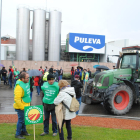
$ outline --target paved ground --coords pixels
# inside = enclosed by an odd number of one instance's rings
[[[111,115],[104,109],[102,104],[91,105],[87,105],[83,103],[82,102],[81,107],[79,113],[79,115],[84,116],[89,116],[112,117],[123,118],[138,119],[139,121],[140,117],[140,105],[137,105],[135,103],[129,113],[125,114],[127,115],[119,116],[113,116]],[[9,89],[9,86],[5,85],[2,84],[4,83],[1,83],[0,88],[0,114],[16,114],[15,111],[13,107],[14,99],[14,94],[13,89]],[[37,92],[36,94],[36,88],[34,88],[32,101],[31,104],[32,105],[38,105],[42,104],[41,98],[36,96]]]

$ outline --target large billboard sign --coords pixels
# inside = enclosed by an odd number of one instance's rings
[[[76,33],[69,33],[69,42],[68,51],[71,52],[86,53],[95,53],[104,54],[105,52],[105,36],[103,35],[86,34]]]

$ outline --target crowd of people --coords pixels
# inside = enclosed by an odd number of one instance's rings
[[[61,103],[65,104],[68,107],[70,107],[72,99],[72,96],[76,98],[79,98],[80,94],[80,89],[82,86],[81,82],[79,82],[79,78],[78,75],[75,75],[75,80],[73,80],[73,84],[70,85],[66,80],[59,80],[59,82],[56,81],[55,76],[54,74],[50,73],[47,76],[47,81],[45,81],[41,87],[42,92],[41,93],[42,101],[44,108],[44,132],[40,134],[40,136],[44,136],[49,134],[49,121],[50,115],[51,113],[52,125],[52,130],[53,132],[52,136],[56,136],[59,131],[59,136],[60,140],[64,140],[63,126],[65,122],[66,123],[66,127],[68,136],[67,135],[67,140],[72,140],[72,138],[71,119],[75,118],[78,113],[76,112],[70,112],[69,109],[64,106],[62,107],[63,113],[62,127],[61,128],[57,127],[57,122],[55,110],[55,106],[59,105]],[[24,107],[26,106],[30,106],[31,99],[30,96],[30,84],[29,80],[30,78],[28,73],[24,72],[23,71],[20,75],[19,79],[16,83],[14,93],[14,101],[15,101],[13,106],[18,115],[18,119],[16,131],[15,138],[21,139],[25,139],[24,134],[25,136],[29,136],[31,135],[27,132],[26,127],[24,120]],[[79,90],[76,89],[78,86]]]
[[[86,81],[86,75],[88,75],[87,79],[88,77],[88,80],[92,78],[92,76],[91,72],[89,68],[87,69],[83,69],[83,68],[78,66],[77,69],[74,69],[74,67],[71,68],[71,80],[72,82],[75,78],[75,75],[79,75],[79,79],[82,84],[83,84],[84,81]],[[96,71],[97,71],[97,70],[96,69]]]
[[[67,135],[67,140],[72,140],[72,138],[71,119],[75,118],[77,114],[78,116],[79,110],[76,112],[70,112],[68,108],[66,107],[70,107],[72,99],[72,97],[75,97],[81,106],[81,88],[83,87],[83,83],[87,80],[91,78],[91,72],[89,68],[87,70],[80,67],[78,67],[74,71],[74,67],[71,68],[71,84],[66,81],[67,80],[62,80],[63,76],[63,69],[58,70],[53,67],[52,65],[50,69],[49,70],[46,66],[45,69],[42,69],[42,65],[39,70],[42,74],[42,75],[30,77],[28,73],[26,71],[24,67],[20,73],[15,67],[14,71],[10,65],[9,70],[9,72],[3,67],[1,71],[2,77],[4,81],[4,85],[9,83],[11,89],[12,87],[12,79],[14,79],[14,104],[13,106],[18,115],[18,119],[16,131],[15,138],[22,139],[26,138],[23,135],[29,136],[30,134],[27,132],[25,123],[24,122],[24,107],[26,106],[30,106],[32,98],[33,86],[35,86],[37,90],[37,95],[35,96],[39,96],[42,98],[42,102],[44,107],[44,129],[43,133],[40,134],[40,136],[44,136],[48,134],[49,134],[49,121],[50,115],[51,113],[52,125],[52,129],[53,133],[52,136],[56,136],[59,131],[59,136],[60,140],[64,140],[63,127],[64,123],[66,123],[66,127],[68,136]],[[63,103],[62,109],[63,111],[63,118],[61,130],[59,130],[59,125],[57,129],[57,122],[55,110],[55,106],[60,105],[58,104]],[[8,78],[8,82],[7,82],[6,78],[7,76]]]

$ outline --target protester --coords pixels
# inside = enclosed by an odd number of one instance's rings
[[[16,70],[18,69],[16,68],[15,67],[14,76],[14,88],[16,83],[16,82],[19,77],[20,72]]]
[[[83,86],[79,79],[80,76],[79,75],[75,75],[75,81],[74,79],[71,83],[71,87],[74,87],[76,95],[76,99],[77,99],[80,105],[81,105],[81,89]],[[76,113],[77,116],[79,112],[79,109]],[[79,107],[80,107],[80,106],[79,105]]]
[[[47,67],[46,65],[44,72],[44,73],[48,71]]]
[[[40,91],[42,91],[41,87],[43,84],[44,83],[43,78],[44,74],[43,76],[43,72],[42,70],[42,75],[40,77],[38,85],[39,84]]]
[[[41,73],[44,74],[44,69],[43,71],[42,67],[41,65],[39,71],[43,72]]]
[[[80,76],[81,74],[80,81],[83,85],[83,82],[85,74],[83,69],[81,69]]]
[[[38,76],[37,75],[34,79],[34,86],[36,86],[37,92],[38,94],[35,96],[40,96],[40,94],[39,81],[40,77]]]
[[[60,90],[60,91],[57,97],[55,98],[54,103],[56,105],[57,105],[63,102],[63,103],[69,107],[70,107],[70,106],[72,99],[71,95],[75,97],[75,94],[74,87],[70,87],[69,83],[65,80],[60,80],[58,86],[59,84]],[[63,126],[65,122],[66,123],[66,127],[68,136],[67,135],[67,140],[72,140],[72,134],[71,123],[71,119],[76,117],[76,116],[75,112],[70,112],[63,104],[63,123],[62,121],[61,133],[59,130],[59,136],[60,140],[64,140]]]
[[[79,75],[79,71],[78,73],[77,69],[75,69],[74,76],[77,75]]]
[[[96,68],[96,71],[93,75],[93,77],[97,74],[101,72],[101,69]]]
[[[50,72],[46,71],[43,76],[43,82],[47,82],[47,76],[50,74],[48,73]]]
[[[10,68],[13,75],[14,71],[14,69],[13,71],[12,66],[9,66],[9,70]]]
[[[12,73],[10,68],[9,70],[8,79],[10,87],[11,89],[12,87]]]
[[[63,74],[63,70],[61,66],[60,71],[59,80],[62,80]]]
[[[88,68],[87,72],[89,73],[89,79],[91,79],[91,72],[89,68]]]
[[[33,91],[34,81],[33,77],[30,77],[29,79],[30,91],[30,97],[32,101],[32,95]]]
[[[7,74],[7,71],[4,66],[1,71],[2,77],[4,81],[4,85],[7,84],[6,78]]]
[[[74,80],[74,67],[72,67],[71,70],[71,81]]]
[[[44,82],[43,86],[41,88],[43,92],[43,97],[44,95],[43,99],[44,109],[44,114],[45,118],[44,123],[44,132],[41,134],[39,135],[43,136],[49,134],[49,122],[50,112],[51,114],[52,124],[53,136],[56,136],[57,134],[57,124],[55,111],[54,100],[57,96],[59,92],[59,87],[57,82],[54,82],[54,77],[55,79],[54,75],[50,74],[47,77],[48,82]]]
[[[20,76],[20,78],[16,83],[15,89],[14,92],[14,101],[13,108],[14,106],[16,113],[17,111],[18,119],[16,131],[15,138],[24,139],[26,138],[21,135],[25,135],[28,136],[31,134],[28,134],[24,120],[24,107],[26,106],[30,106],[31,99],[30,98],[30,87],[28,82],[29,80],[29,75],[27,73],[23,72],[22,72]]]
[[[60,79],[60,70],[58,69],[56,69],[56,73],[58,74],[58,83]]]
[[[22,72],[26,72],[26,69],[24,67],[23,69],[20,73],[21,75]]]
[[[55,78],[55,82],[58,82],[58,74],[56,70],[54,68],[53,73],[53,74]]]
[[[85,68],[84,70],[84,83],[88,81],[89,77],[89,74]]]
[[[53,74],[53,66],[51,66],[50,70],[49,68],[49,73],[52,74]]]

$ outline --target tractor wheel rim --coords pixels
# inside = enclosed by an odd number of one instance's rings
[[[126,108],[128,106],[129,102],[129,94],[125,91],[120,91],[117,93],[116,94],[114,98],[114,105],[117,110],[122,110]],[[118,97],[121,98],[121,102],[120,99],[118,102]]]

